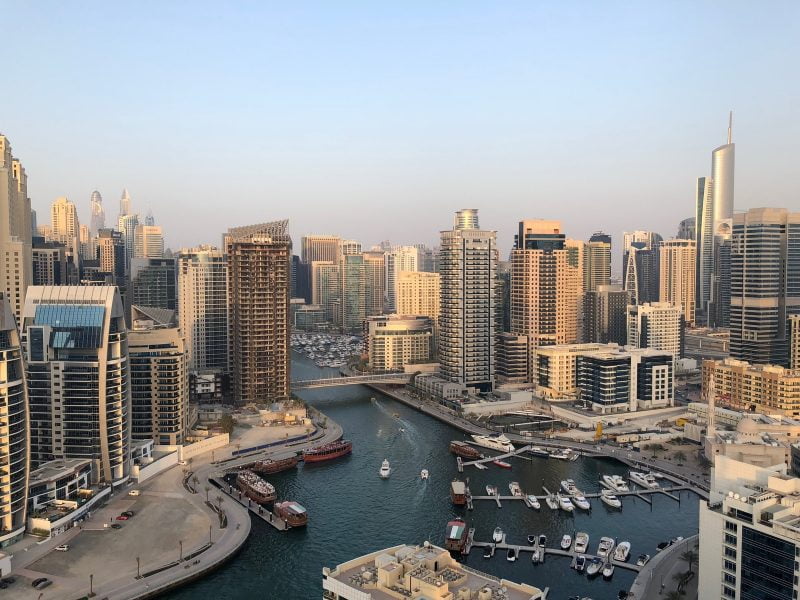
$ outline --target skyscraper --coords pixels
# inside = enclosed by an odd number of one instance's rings
[[[494,383],[494,354],[496,311],[495,276],[497,259],[496,232],[478,229],[478,217],[476,209],[464,209],[456,213],[454,229],[441,231],[440,269],[441,281],[441,303],[439,348],[440,360],[440,372],[443,378],[452,382],[476,387],[482,390],[491,390]]]
[[[31,461],[33,469],[50,460],[68,458],[92,459],[94,473],[101,482],[121,482],[127,479],[130,465],[130,394],[127,334],[122,299],[114,286],[31,286],[28,291],[22,324],[22,344],[26,351],[26,375],[30,407]],[[86,419],[87,413],[95,417]]]
[[[35,237],[32,250],[33,278],[33,285],[63,285],[67,283],[67,271],[64,245],[57,242],[46,242],[42,237]]]
[[[162,230],[161,226],[149,225],[136,225],[134,232],[134,252],[133,257],[138,258],[162,258],[164,250],[164,242]]]
[[[597,290],[599,285],[609,285],[611,274],[611,237],[603,232],[596,232],[590,238],[585,248],[584,263],[584,291],[590,291]]]
[[[130,214],[130,196],[127,190],[128,189],[124,189],[121,196],[120,205],[119,216],[121,217],[126,216]]]
[[[11,147],[7,137],[0,135],[0,266],[0,292],[5,292],[16,319],[20,320],[25,300],[26,289],[31,284],[32,274],[32,234],[30,200],[27,194],[27,177],[20,161],[12,156]]]
[[[385,264],[384,253],[381,251],[366,251],[363,255],[366,283],[366,316],[373,316],[383,314],[385,290]]]
[[[429,317],[434,325],[434,331],[438,326],[440,311],[441,277],[439,273],[402,271],[398,273],[397,286],[397,315],[417,315]]]
[[[130,285],[131,289],[130,300],[131,305],[159,308],[175,311],[177,307],[177,285],[176,262],[175,258],[133,258],[131,265]]]
[[[586,343],[615,343],[624,346],[627,342],[627,308],[630,303],[630,293],[624,290],[618,285],[601,286],[597,290],[586,292],[583,297],[583,336],[582,341]]]
[[[102,203],[102,198],[100,192],[95,190],[92,194],[90,200],[90,220],[89,229],[91,237],[96,237],[100,229],[105,229],[105,212]]]
[[[414,246],[398,246],[385,253],[385,261],[386,277],[385,281],[386,297],[386,312],[396,312],[396,305],[397,281],[398,273],[405,271],[419,271],[419,249]]]
[[[684,343],[684,318],[681,308],[670,303],[663,302],[638,305],[632,305],[628,307],[628,345],[637,348],[651,348],[672,353],[675,361],[683,355]]]
[[[16,323],[5,292],[0,291],[0,413],[3,419],[3,432],[0,436],[0,455],[3,459],[2,480],[0,487],[0,547],[4,547],[21,539],[25,531],[29,465],[28,458],[28,423],[27,396],[21,347]]]
[[[177,290],[179,327],[184,337],[189,369],[195,371],[216,370],[226,375],[229,371],[229,333],[228,328],[229,314],[228,291],[228,267],[224,254],[216,248],[209,246],[182,249],[177,256]]]
[[[366,303],[367,295],[364,259],[360,253],[342,256],[340,267],[341,282],[340,325],[343,331],[350,333],[362,333],[366,316]]]
[[[696,240],[696,217],[690,217],[682,220],[679,224],[676,238],[681,239],[689,239]]]
[[[340,247],[341,239],[339,236],[325,235],[306,235],[301,240],[301,258],[303,263],[310,264],[315,261],[330,261],[337,262],[340,254]]]
[[[730,309],[731,357],[755,364],[788,365],[788,346],[790,334],[787,330],[788,316],[800,313],[800,213],[791,213],[781,208],[750,209],[747,213],[734,215],[731,245],[731,304]]]
[[[695,324],[695,307],[696,295],[695,291],[696,275],[696,241],[687,239],[676,239],[662,242],[660,249],[660,274],[659,301],[671,303],[681,308],[687,324],[691,325]]]
[[[122,238],[124,243],[126,260],[125,265],[125,272],[129,274],[130,268],[130,262],[134,255],[135,251],[135,235],[136,229],[139,224],[139,219],[138,214],[127,214],[119,216],[118,223],[118,231],[122,234]]]
[[[289,320],[291,240],[288,233],[288,220],[230,229],[224,237],[228,262],[228,287],[230,307],[230,338],[234,400],[240,403],[268,403],[287,400],[289,396],[290,366],[290,324]]]
[[[643,303],[657,301],[658,295],[659,277],[658,273],[659,261],[659,245],[663,239],[658,233],[647,231],[635,231],[623,233],[623,261],[622,265],[623,289],[629,292],[633,303]]]

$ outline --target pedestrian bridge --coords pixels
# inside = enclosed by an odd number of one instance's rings
[[[394,384],[406,384],[410,382],[412,374],[408,373],[391,373],[387,374],[370,375],[354,376],[347,376],[308,380],[302,380],[292,381],[290,385],[292,390],[308,389],[377,383]]]

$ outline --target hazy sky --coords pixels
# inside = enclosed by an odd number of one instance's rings
[[[516,222],[524,218],[560,218],[568,235],[586,239],[594,229],[607,230],[618,241],[622,230],[640,228],[674,236],[679,220],[694,213],[694,178],[710,173],[710,150],[725,141],[728,109],[734,109],[734,140],[737,144],[736,209],[768,205],[800,209],[800,174],[797,141],[800,137],[800,2],[393,2],[201,3],[197,2],[71,3],[38,1],[2,4],[4,61],[0,75],[0,126],[28,170],[31,196],[41,222],[49,220],[49,203],[62,194],[75,201],[86,221],[91,191],[98,188],[113,223],[123,187],[130,189],[134,211],[153,212],[171,247],[218,241],[226,227],[288,217],[295,240],[305,233],[333,233],[362,240],[366,246],[382,240],[434,243],[459,207],[479,207],[482,227],[498,229],[502,248],[509,248]]]

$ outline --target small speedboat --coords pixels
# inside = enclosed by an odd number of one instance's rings
[[[498,467],[506,469],[511,469],[512,465],[504,461],[500,460],[493,460],[492,463]]]
[[[546,547],[547,539],[546,535],[542,534],[539,534],[538,544],[541,548],[545,548]]]
[[[483,556],[486,560],[486,558],[491,558],[492,556],[492,554],[491,549],[487,548],[488,549],[485,549]]]
[[[509,484],[509,489],[511,494],[516,497],[520,497],[523,496],[523,492],[518,482],[514,481]]]
[[[420,473],[420,476],[422,480],[427,480],[429,477],[429,471],[426,469],[422,469]]]
[[[561,480],[560,485],[563,491],[567,494],[571,495],[575,494],[578,490],[573,479]]]
[[[495,543],[499,543],[502,542],[503,538],[503,532],[501,528],[497,527],[494,531],[492,537],[492,538]]]
[[[384,479],[389,479],[391,472],[390,462],[386,459],[384,459],[380,468],[379,473],[380,477]]]
[[[599,543],[597,551],[597,556],[603,558],[603,559],[608,558],[611,554],[615,545],[614,539],[607,537],[601,537],[600,543]]]
[[[598,557],[593,557],[589,562],[586,568],[586,572],[588,576],[593,576],[599,573],[603,566],[603,560]]]
[[[574,567],[576,571],[581,572],[585,571],[586,565],[586,557],[583,555],[578,555],[575,560],[575,565]]]
[[[621,541],[616,547],[614,551],[613,556],[614,560],[620,562],[627,562],[629,555],[631,546],[630,542],[626,541]]]
[[[513,548],[509,548],[507,552],[507,560],[510,562],[514,562],[516,559],[516,553],[514,549]]]
[[[535,495],[528,495],[526,498],[531,508],[538,510],[542,507],[538,499]]]
[[[539,549],[538,548],[534,548],[532,552],[532,562],[537,563],[539,562],[541,554]]]
[[[650,559],[650,555],[646,554],[642,554],[637,558],[636,565],[640,567],[641,567],[645,565]]]
[[[527,536],[527,540],[529,545],[533,546],[536,542],[537,538],[537,536],[533,534]]]
[[[497,494],[497,487],[492,485],[487,485],[485,489],[486,489],[487,495],[492,496],[498,495]]]
[[[562,538],[560,545],[563,550],[567,550],[571,547],[572,543],[572,539],[570,535],[569,534],[565,534]]]
[[[602,502],[609,506],[613,508],[621,508],[622,504],[620,499],[609,489],[605,489],[601,491],[600,498]]]
[[[574,506],[572,502],[569,498],[565,496],[557,495],[558,502],[561,509],[568,512],[574,512]]]
[[[615,566],[611,563],[607,563],[604,567],[602,571],[603,577],[606,579],[610,579],[613,575]]]
[[[584,495],[580,493],[578,493],[573,496],[572,501],[577,507],[583,510],[591,510],[591,504],[588,499],[586,499]]]
[[[589,536],[586,532],[577,532],[575,538],[575,552],[579,554],[584,554],[588,548]]]

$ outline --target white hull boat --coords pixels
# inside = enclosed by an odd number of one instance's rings
[[[535,495],[528,495],[527,498],[528,504],[529,504],[531,508],[538,510],[542,507],[538,499]]]
[[[607,537],[602,537],[598,546],[597,556],[603,559],[605,559],[609,557],[614,549],[615,543],[614,539]]]
[[[566,534],[562,537],[562,539],[560,545],[563,550],[569,550],[572,544],[572,539],[570,535]]]
[[[589,541],[589,535],[584,532],[577,532],[575,538],[575,547],[574,549],[577,554],[585,554],[587,550]]]
[[[423,469],[420,474],[421,479],[423,480],[427,480],[429,477],[429,473],[427,469]]]
[[[620,499],[610,490],[602,490],[600,497],[601,501],[607,505],[613,508],[621,508],[622,504]]]
[[[506,453],[509,452],[513,452],[515,448],[508,438],[504,434],[496,433],[498,434],[482,435],[472,435],[472,438],[476,444],[482,447]]]
[[[572,499],[573,503],[579,508],[583,510],[591,510],[591,504],[587,498],[581,494],[576,494]]]
[[[628,492],[629,488],[627,484],[623,478],[619,475],[603,475],[601,482],[602,482],[604,486],[611,490],[615,492]]]
[[[495,543],[501,543],[503,539],[503,534],[504,536],[502,529],[498,527],[498,528],[495,529],[493,533],[492,538]]]
[[[379,476],[384,479],[388,479],[391,474],[391,469],[389,461],[385,458],[379,471]]]
[[[627,562],[630,552],[631,544],[627,541],[623,541],[619,543],[614,551],[613,556],[614,560],[620,562]]]
[[[630,471],[629,476],[631,481],[645,488],[652,489],[656,489],[660,487],[659,483],[656,480],[656,478],[653,474],[634,471]]]
[[[565,511],[570,512],[574,511],[574,506],[572,502],[569,498],[564,496],[558,495],[558,500],[560,508]]]

